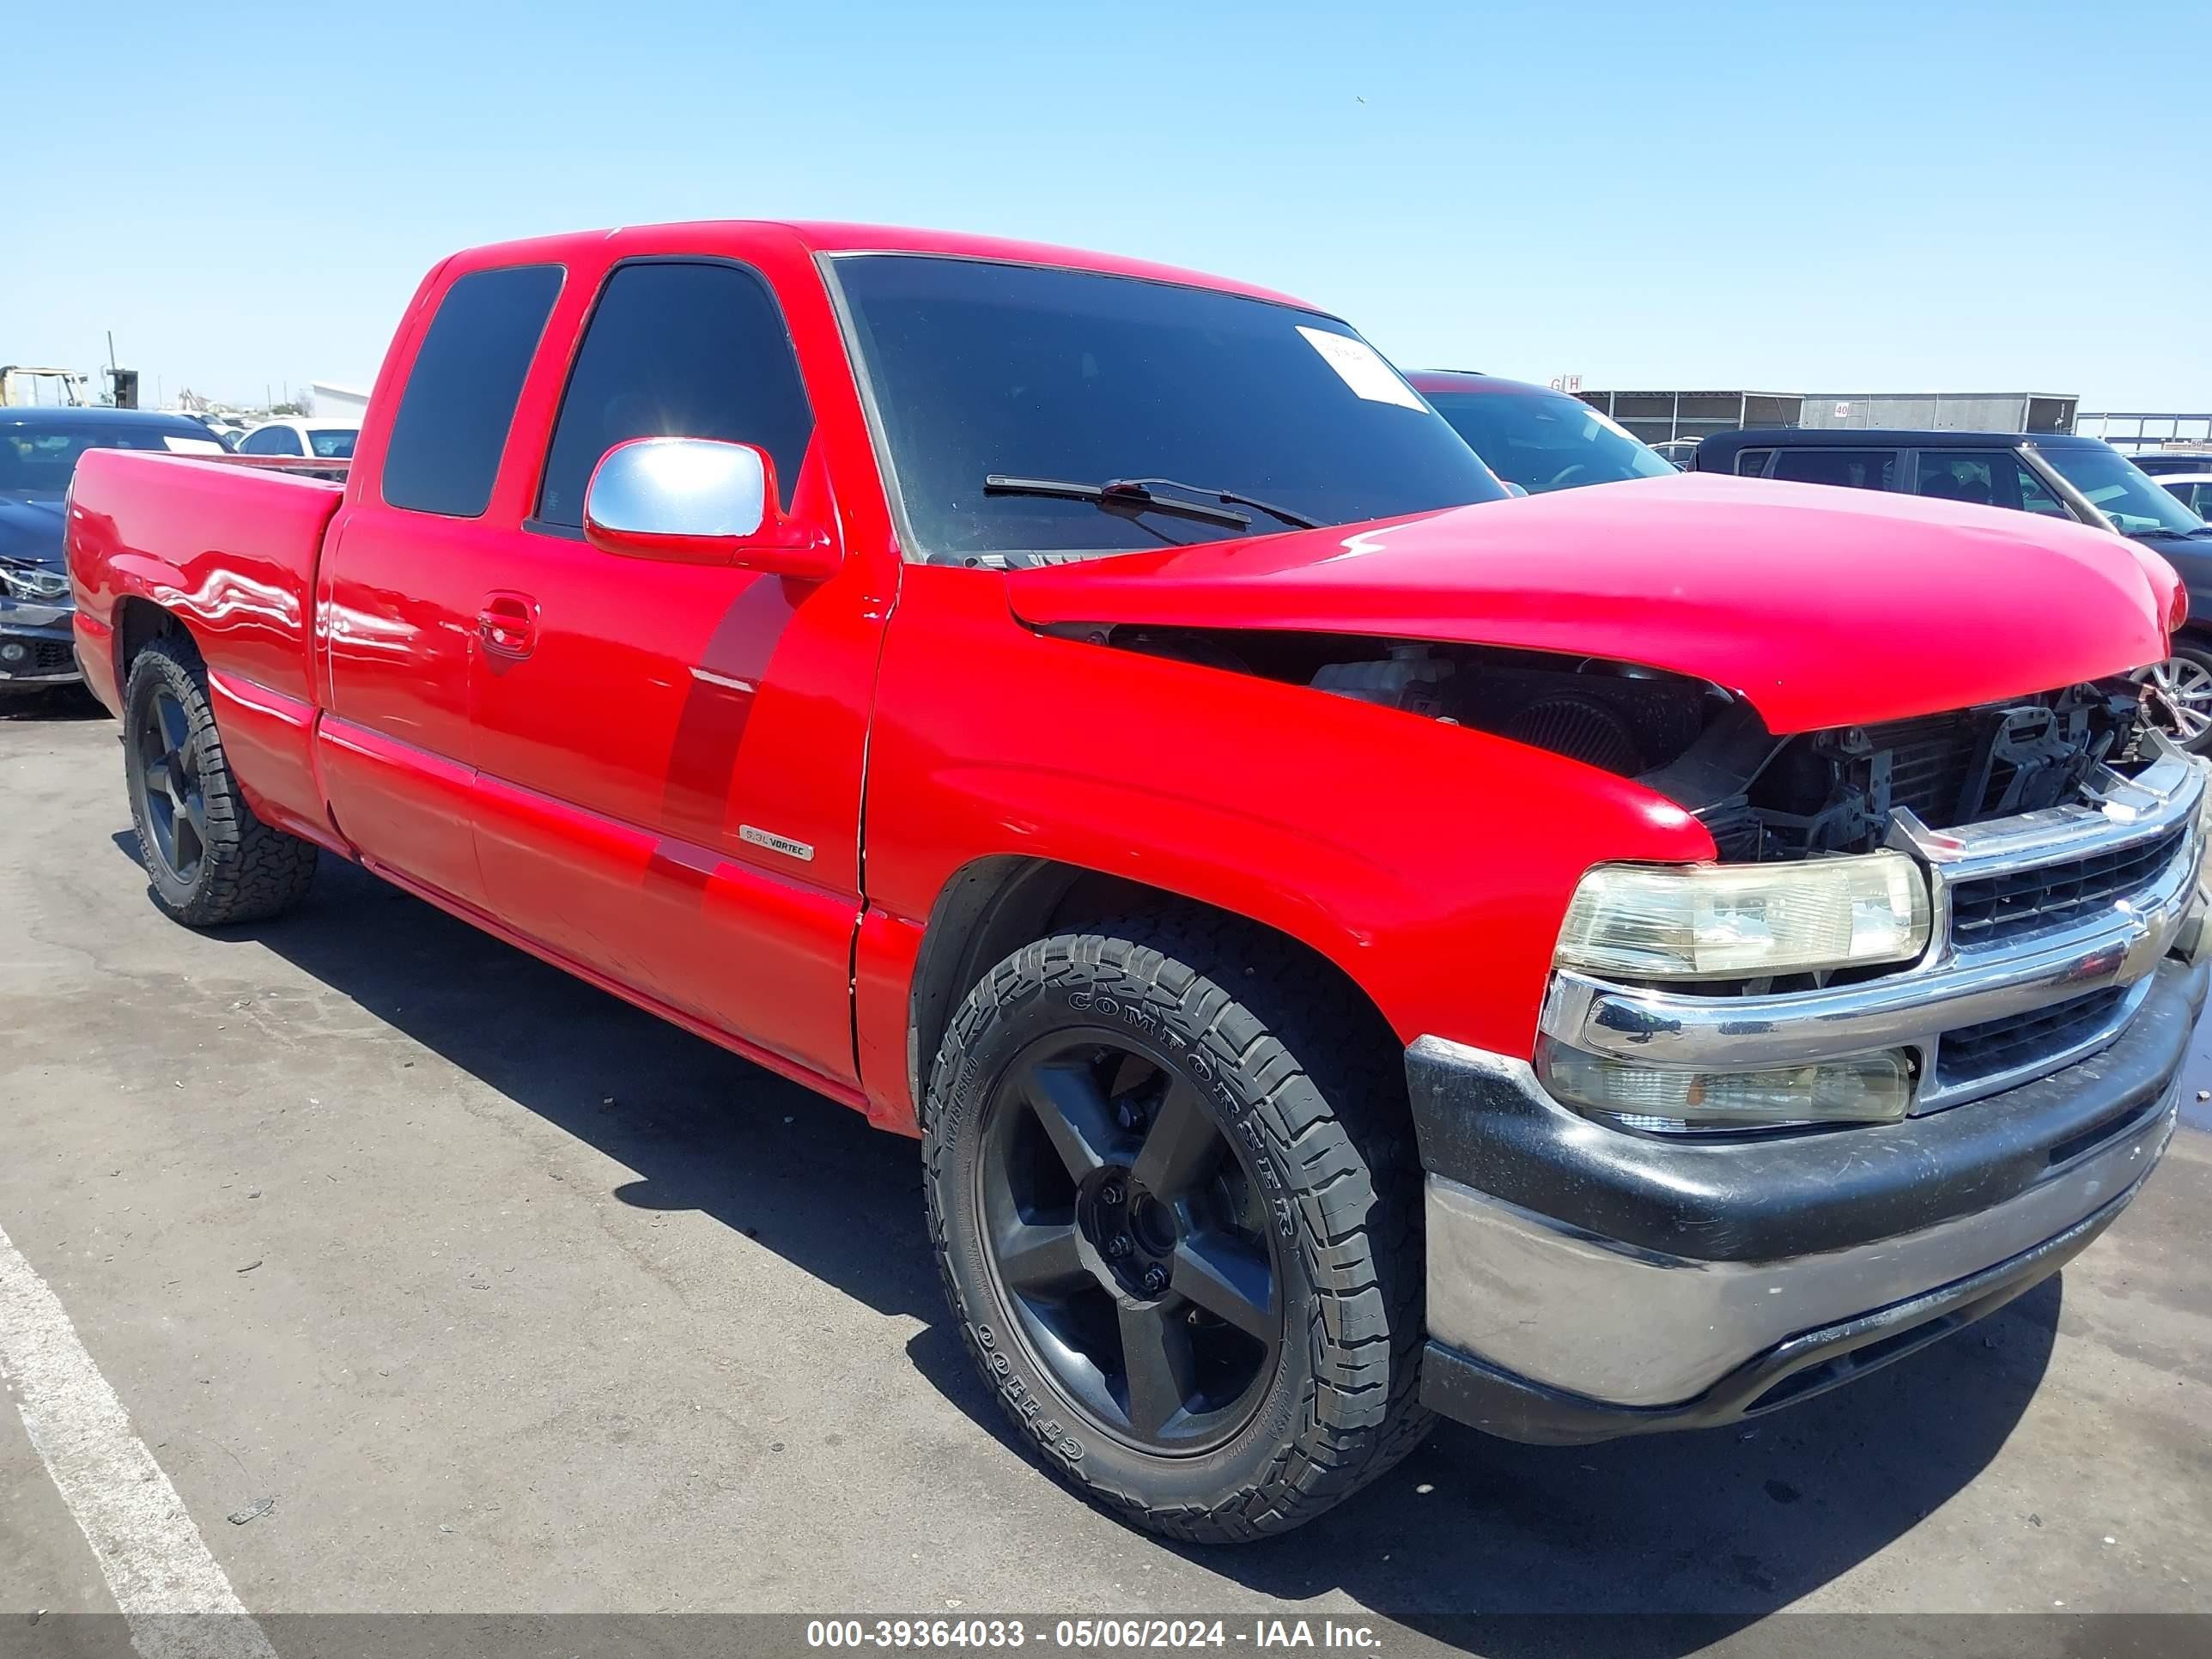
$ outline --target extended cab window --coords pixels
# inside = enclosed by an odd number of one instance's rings
[[[777,303],[762,279],[740,267],[712,263],[647,262],[619,266],[610,278],[590,320],[574,364],[549,450],[537,516],[544,524],[580,527],[584,493],[593,469],[609,449],[628,439],[675,435],[749,443],[765,450],[775,464],[780,494],[787,508],[814,424],[796,358]]]
[[[382,471],[382,499],[392,507],[456,517],[479,517],[486,508],[523,380],[561,284],[562,270],[553,264],[478,270],[459,278],[447,290],[417,353],[393,425]]]
[[[1898,453],[1893,450],[1835,448],[1784,448],[1778,451],[1770,477],[1774,479],[1881,490],[1892,489]]]

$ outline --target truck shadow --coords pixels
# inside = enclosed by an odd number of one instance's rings
[[[523,1107],[638,1173],[613,1195],[643,1210],[698,1211],[757,1241],[881,1313],[939,1318],[945,1304],[922,1237],[920,1162],[912,1141],[872,1128],[863,1118],[532,957],[337,859],[324,857],[306,904],[278,921],[210,934],[264,946]],[[127,830],[112,839],[136,863],[137,841]]]
[[[1285,1602],[1337,1592],[1443,1643],[1515,1655],[1603,1650],[1663,1656],[1691,1652],[1808,1595],[1893,1543],[1973,1479],[2002,1447],[2039,1384],[2051,1354],[2062,1298],[2053,1279],[1976,1328],[1835,1394],[1751,1425],[1579,1448],[1519,1447],[1444,1424],[1422,1451],[1350,1503],[1283,1540],[1237,1550],[1169,1546],[1205,1571]],[[495,939],[347,865],[326,859],[309,902],[291,917],[242,933],[516,1103],[638,1172],[614,1196],[646,1209],[701,1211],[877,1310],[923,1321],[908,1351],[919,1373],[1012,1450],[1020,1443],[971,1370],[945,1312],[925,1237],[914,1145]],[[1639,1614],[1582,1632],[1547,1614]],[[113,838],[135,860],[128,832]]]
[[[1190,1561],[1273,1600],[1293,1602],[1337,1591],[1439,1642],[1498,1656],[1613,1653],[1667,1659],[1710,1645],[1812,1593],[1899,1539],[1967,1485],[2002,1448],[2038,1388],[2051,1354],[2062,1300],[2062,1280],[2053,1278],[1970,1329],[1833,1394],[1749,1425],[1577,1447],[1518,1446],[1445,1422],[1409,1460],[1344,1505],[1278,1540],[1238,1548],[1168,1546]],[[918,1370],[1011,1446],[1019,1443],[969,1367],[957,1332],[941,1320],[908,1344]],[[2040,1522],[2024,1510],[2017,1518],[2025,1540]]]

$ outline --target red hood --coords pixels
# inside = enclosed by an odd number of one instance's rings
[[[2124,672],[2166,655],[2164,622],[2177,580],[2164,562],[2108,533],[2023,513],[1831,487],[1771,483],[1696,473],[1566,490],[1396,522],[1203,544],[1012,573],[1008,580],[1014,613],[1033,625],[1086,623],[1341,633],[1492,645],[1610,659],[1699,677],[1747,696],[1777,734],[1948,711]]]

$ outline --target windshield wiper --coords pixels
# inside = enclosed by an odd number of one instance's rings
[[[1310,529],[1322,527],[1320,521],[1254,496],[1233,491],[1219,490],[1162,477],[1146,477],[1112,481],[1118,484],[1170,489],[1211,498],[1218,501],[1253,508],[1294,528]]]
[[[1251,496],[1235,492],[1211,489],[1163,477],[1116,478],[1094,484],[1074,481],[1021,477],[994,473],[983,479],[986,493],[1046,496],[1091,501],[1105,510],[1121,512],[1158,512],[1243,530],[1252,524],[1251,517],[1229,504],[1246,506],[1297,528],[1319,528],[1317,521]],[[1184,495],[1164,495],[1156,492],[1162,489],[1184,492]],[[1212,497],[1211,501],[1184,499],[1185,495]]]

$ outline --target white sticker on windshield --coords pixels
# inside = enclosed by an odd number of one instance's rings
[[[1352,391],[1361,398],[1422,410],[1425,406],[1419,398],[1381,356],[1363,341],[1300,325],[1297,329]]]
[[[163,434],[163,442],[166,449],[172,453],[199,454],[209,453],[222,454],[226,453],[222,445],[214,439],[201,439]]]

